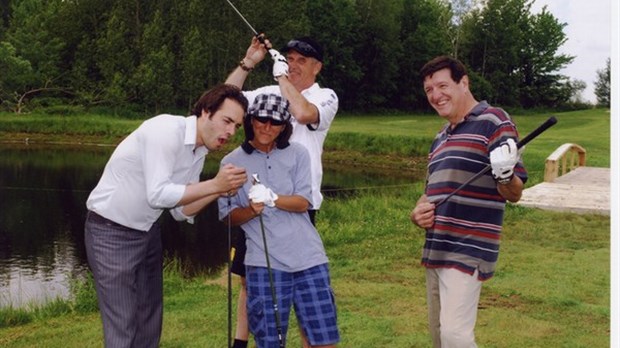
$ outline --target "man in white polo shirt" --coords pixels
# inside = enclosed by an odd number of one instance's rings
[[[106,165],[100,181],[91,193],[86,203],[88,210],[85,226],[85,242],[88,261],[93,273],[102,320],[106,347],[157,347],[161,334],[163,310],[162,247],[160,228],[157,221],[163,211],[168,209],[175,220],[193,222],[193,217],[208,204],[227,192],[235,192],[247,179],[245,169],[231,165],[222,167],[215,177],[209,180],[199,181],[207,153],[221,148],[242,124],[248,103],[238,87],[227,85],[218,85],[203,94],[188,117],[168,115],[160,115],[145,121],[117,146]]]
[[[309,36],[290,40],[280,52],[287,57],[284,65],[288,64],[288,70],[274,71],[274,78],[279,84],[262,87],[252,91],[244,91],[244,95],[251,103],[257,95],[272,93],[283,96],[290,104],[289,110],[292,115],[293,132],[290,141],[300,143],[306,147],[310,154],[312,178],[312,199],[309,211],[311,221],[315,223],[315,214],[320,208],[323,198],[320,191],[323,171],[321,158],[323,150],[323,144],[331,124],[338,110],[338,97],[332,89],[320,87],[316,80],[323,66],[323,48]],[[239,66],[227,77],[226,83],[232,84],[242,88],[249,73],[259,62],[263,60],[267,51],[265,47],[255,36]]]
[[[289,141],[302,144],[309,151],[312,189],[310,205],[308,212],[311,222],[315,225],[315,216],[322,203],[321,185],[323,173],[322,160],[323,144],[331,124],[338,110],[338,97],[332,89],[320,87],[316,80],[323,66],[324,53],[320,44],[310,37],[302,37],[289,41],[280,53],[273,49],[269,49],[274,61],[273,76],[278,84],[262,87],[252,91],[243,91],[250,103],[260,94],[277,94],[289,101],[289,110],[292,115],[293,132]],[[269,41],[253,37],[252,42],[238,66],[229,76],[225,82],[242,88],[247,77],[257,64],[262,61],[271,45]],[[246,346],[249,336],[245,318],[245,287],[242,283],[239,298],[236,337],[234,348],[242,348]],[[241,276],[244,284],[245,270],[243,265],[245,253],[245,242],[243,238],[236,243],[232,272]],[[304,348],[308,345],[304,340]]]

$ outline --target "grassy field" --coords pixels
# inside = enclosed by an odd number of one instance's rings
[[[608,347],[610,336],[610,224],[609,216],[581,215],[543,211],[510,205],[507,210],[497,275],[483,285],[476,335],[480,347]],[[339,347],[430,347],[426,325],[424,270],[419,264],[424,232],[412,225],[407,216],[423,189],[420,183],[408,187],[365,191],[346,199],[327,199],[318,218],[318,225],[329,256],[333,285],[336,292],[342,341]],[[183,279],[172,263],[166,267],[164,328],[161,347],[224,347],[226,343],[227,321],[226,276]],[[91,308],[94,300],[91,288],[76,289],[77,301],[60,301],[28,311],[9,309],[0,310],[0,347],[101,347],[101,329],[98,313]],[[364,164],[364,158],[399,157],[405,165],[407,156],[423,156],[430,140],[442,123],[437,116],[363,116],[343,115],[336,118],[326,144],[328,159],[337,160],[347,154]],[[604,110],[590,110],[557,115],[559,123],[530,144],[524,154],[526,165],[532,176],[529,186],[541,181],[545,157],[565,142],[581,144],[588,152],[588,165],[609,167],[609,114]],[[515,119],[522,137],[546,120],[550,115],[516,115]],[[299,347],[297,330],[290,328],[289,347]],[[0,129],[5,130],[4,115],[0,115]],[[133,120],[126,127],[138,125]]]

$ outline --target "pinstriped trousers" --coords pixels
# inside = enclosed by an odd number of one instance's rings
[[[163,309],[163,279],[162,272],[163,262],[160,226],[156,224],[147,232],[131,229],[113,222],[89,210],[85,225],[85,243],[88,261],[94,278],[103,327],[105,348],[117,348],[157,347],[161,336]]]

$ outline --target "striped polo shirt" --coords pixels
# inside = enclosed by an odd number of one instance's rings
[[[489,170],[486,174],[466,186],[435,210],[435,222],[432,228],[427,229],[422,261],[424,267],[437,268],[454,268],[472,275],[478,269],[478,279],[483,280],[491,278],[494,272],[499,251],[500,238],[506,200],[497,192],[496,183]],[[518,132],[509,115],[502,109],[491,107],[483,100],[453,130],[448,123],[436,136],[429,151],[426,194],[431,202],[437,202],[462,184],[489,164],[489,152],[511,137],[518,141]],[[520,159],[514,173],[526,183],[527,173]]]

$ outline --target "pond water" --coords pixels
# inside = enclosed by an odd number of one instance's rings
[[[83,241],[83,230],[86,211],[85,202],[91,189],[96,185],[107,160],[114,147],[7,144],[0,144],[0,307],[8,306],[19,307],[31,303],[38,303],[53,298],[70,296],[70,280],[84,276],[88,271]],[[227,231],[224,225],[217,220],[217,204],[212,204],[197,217],[194,225],[175,222],[164,212],[162,235],[166,256],[179,262],[184,272],[188,275],[219,272],[225,267],[228,247]],[[380,172],[357,168],[331,166],[326,164],[323,187],[325,195],[339,195],[346,197],[361,188],[377,188],[412,184],[416,178],[411,174]],[[209,177],[216,173],[219,161],[207,158],[204,177]]]

